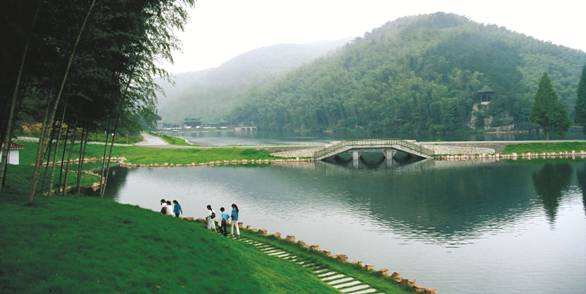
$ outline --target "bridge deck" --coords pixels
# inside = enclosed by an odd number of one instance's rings
[[[361,149],[393,149],[398,150],[424,158],[432,158],[434,154],[433,150],[424,147],[418,144],[413,140],[406,140],[388,139],[384,140],[374,139],[369,139],[365,140],[347,141],[342,141],[319,150],[314,153],[314,160],[322,160],[350,150]]]

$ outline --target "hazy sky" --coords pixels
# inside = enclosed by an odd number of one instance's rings
[[[183,43],[183,51],[174,53],[176,63],[165,67],[173,73],[199,70],[216,66],[239,54],[259,47],[280,43],[305,43],[324,40],[333,40],[360,36],[373,29],[399,17],[440,11],[460,14],[478,22],[499,25],[547,41],[586,51],[586,0],[491,0],[487,1],[465,0],[313,0],[198,0],[191,12],[191,19],[185,31],[178,35]]]

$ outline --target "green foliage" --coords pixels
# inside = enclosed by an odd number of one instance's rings
[[[547,135],[551,131],[562,133],[566,131],[569,127],[569,120],[565,108],[565,106],[560,103],[549,76],[545,73],[540,80],[539,87],[536,94],[531,114],[531,121],[541,127]]]
[[[577,97],[575,109],[575,122],[580,125],[584,126],[584,132],[586,132],[586,64],[583,68],[581,77],[578,86],[577,93]]]
[[[575,89],[573,85],[579,74],[576,65],[586,63],[586,53],[546,43],[491,25],[482,25],[453,14],[437,13],[429,15],[402,18],[387,24],[353,41],[335,53],[319,59],[290,73],[273,83],[256,87],[248,92],[249,101],[231,113],[231,121],[237,123],[251,123],[266,131],[323,132],[339,131],[360,132],[362,136],[440,134],[469,130],[473,104],[478,103],[477,91],[487,85],[497,93],[483,116],[492,118],[497,126],[513,123],[519,128],[528,128],[531,109],[530,99],[536,91],[539,74],[548,71],[559,88],[561,102],[567,107],[574,105]],[[564,128],[560,123],[556,128]]]
[[[57,197],[40,199],[33,207],[23,205],[20,199],[7,200],[8,195],[3,195],[0,205],[0,230],[2,234],[0,245],[0,266],[8,275],[0,275],[0,283],[4,293],[83,292],[88,293],[131,292],[162,292],[175,293],[198,292],[255,293],[306,292],[308,288],[315,293],[334,293],[333,289],[326,286],[307,270],[292,263],[264,255],[256,249],[206,230],[202,224],[180,220],[128,205],[122,205],[110,200],[88,197]]]

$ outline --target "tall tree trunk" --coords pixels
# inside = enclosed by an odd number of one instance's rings
[[[2,177],[0,181],[0,191],[4,189],[6,174],[6,170],[8,167],[8,157],[11,145],[13,124],[20,85],[29,49],[30,42],[33,30],[37,21],[42,1],[39,1],[32,20],[31,28],[24,47],[14,88],[12,94],[8,116],[4,133],[4,137],[2,141],[2,158],[0,161],[2,162],[0,176]]]
[[[41,178],[41,191],[42,189],[43,191],[46,186],[48,178],[48,173],[51,167],[53,151],[54,148],[57,148],[56,143],[53,142],[56,140],[57,128],[58,123],[56,122],[55,122],[52,127],[50,132],[48,149],[45,161],[45,165],[43,175]]]
[[[58,183],[59,187],[58,191],[60,192],[63,187],[61,184],[63,183],[63,165],[65,165],[65,153],[67,150],[67,144],[69,141],[69,133],[71,129],[71,128],[68,124],[65,133],[65,140],[63,140],[63,151],[61,154],[61,166],[59,170],[59,181]]]
[[[104,180],[105,176],[104,174],[106,161],[106,156],[108,148],[108,144],[110,135],[109,136],[110,132],[111,123],[108,124],[108,128],[105,132],[105,140],[104,147],[101,164],[100,173],[100,189],[103,184],[104,184]]]
[[[63,181],[63,185],[62,194],[66,194],[65,193],[67,189],[69,170],[70,169],[71,153],[73,152],[73,148],[75,143],[77,132],[77,131],[75,124],[72,130],[72,140],[71,140],[67,158],[65,170],[65,173]]]
[[[59,123],[59,131],[54,150],[53,159],[51,167],[51,171],[49,181],[49,195],[53,194],[54,181],[55,173],[55,169],[57,162],[57,155],[60,143],[62,140],[63,135],[64,121],[67,111],[67,100],[64,101],[64,103],[63,110],[60,122]]]
[[[67,81],[72,64],[82,35],[88,20],[92,12],[95,5],[96,0],[92,0],[92,1],[88,9],[78,33],[68,60],[64,75],[60,85],[59,90],[54,102],[48,122],[50,125],[54,120],[55,116],[60,101],[64,91],[65,85]],[[35,165],[31,182],[31,188],[29,196],[29,203],[33,204],[36,193],[40,172],[41,163],[38,159]],[[47,141],[43,141],[39,143],[39,147],[41,155],[45,154]]]
[[[117,129],[118,123],[119,118],[117,118],[115,124],[114,129],[112,133],[112,138],[109,151],[104,177],[105,179],[101,187],[100,186],[101,190],[100,194],[102,198],[104,195],[108,180],[109,176],[109,168],[111,160],[112,152],[116,136]]]
[[[80,147],[78,165],[76,183],[76,190],[77,194],[81,194],[81,183],[82,175],[85,153],[85,145],[87,141],[88,132],[87,128],[83,128],[80,143]]]

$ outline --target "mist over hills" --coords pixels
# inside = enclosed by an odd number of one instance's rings
[[[159,95],[159,112],[164,122],[179,123],[186,117],[199,118],[207,122],[217,122],[222,121],[225,115],[233,110],[235,106],[244,103],[243,99],[248,99],[247,90],[254,86],[259,86],[274,80],[281,74],[298,67],[328,53],[345,44],[349,40],[338,40],[304,44],[281,44],[259,48],[242,54],[227,61],[219,67],[195,72],[182,73],[173,76],[174,85],[167,82],[159,83],[166,95]]]
[[[445,13],[404,17],[388,23],[354,40],[336,52],[293,70],[276,81],[255,86],[245,94],[245,105],[232,112],[230,117],[233,122],[252,123],[265,130],[305,132],[358,131],[374,135],[385,133],[417,134],[425,132],[438,133],[475,130],[507,130],[531,127],[528,118],[539,78],[545,71],[549,74],[562,101],[572,115],[581,68],[586,62],[586,54],[580,51],[542,41],[493,25],[483,25],[458,15]],[[480,89],[489,89],[492,93],[489,105],[479,106],[478,93]]]

